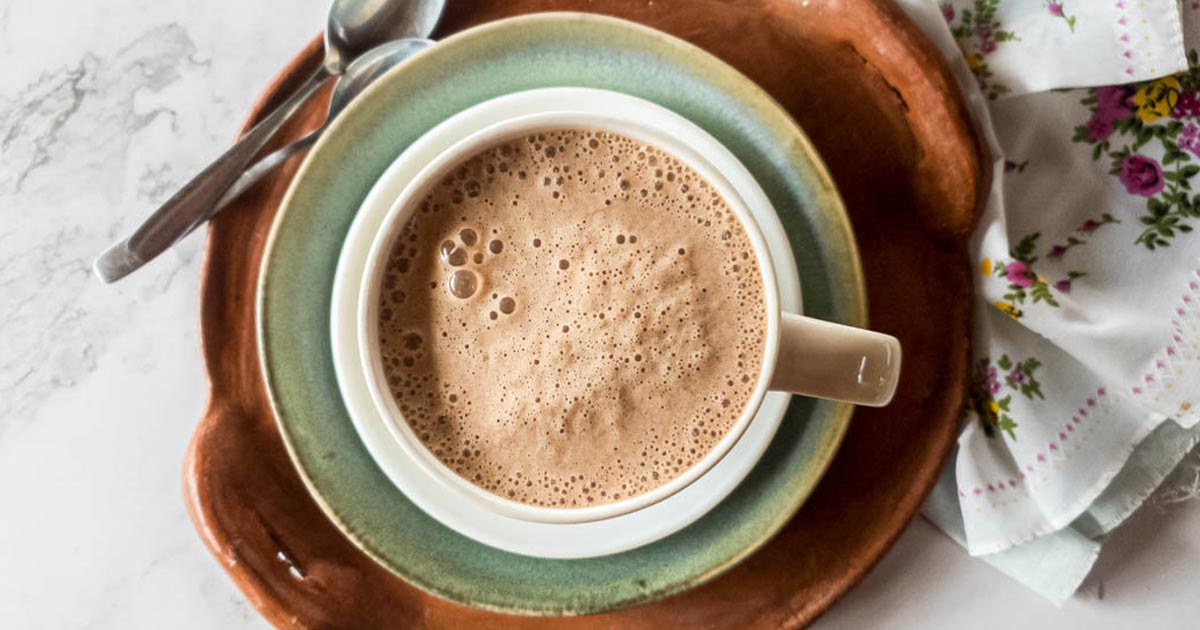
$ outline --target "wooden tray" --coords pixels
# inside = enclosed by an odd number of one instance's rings
[[[202,287],[201,336],[211,389],[209,403],[185,462],[184,485],[190,512],[204,541],[259,612],[280,628],[498,628],[505,627],[640,628],[797,628],[810,622],[864,576],[903,530],[932,486],[955,439],[967,375],[971,277],[965,245],[988,187],[985,149],[949,73],[934,48],[889,0],[810,0],[804,4],[777,0],[607,0],[475,0],[451,3],[438,36],[501,17],[540,10],[592,10],[642,22],[698,44],[745,72],[782,103],[802,125],[833,172],[854,223],[868,280],[872,327],[899,336],[906,351],[904,373],[895,402],[883,410],[859,409],[830,472],[798,514],[773,541],[738,567],[700,588],[645,606],[593,617],[533,619],[481,612],[432,598],[377,566],[339,533],[307,493],[285,451],[266,398],[256,348],[253,299],[264,241],[276,209],[299,163],[295,159],[217,218],[210,229]],[[269,87],[248,118],[252,121],[320,59],[320,40],[312,42]],[[296,138],[322,118],[328,89],[288,127],[287,136]]]

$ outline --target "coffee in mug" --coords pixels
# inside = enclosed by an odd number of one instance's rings
[[[390,246],[378,304],[379,341],[386,383],[404,419],[427,449],[455,473],[498,496],[529,505],[572,508],[602,505],[648,492],[674,479],[700,461],[723,439],[751,403],[763,364],[768,309],[758,260],[744,226],[715,187],[681,160],[660,149],[616,133],[586,128],[550,128],[495,143],[442,172]]]

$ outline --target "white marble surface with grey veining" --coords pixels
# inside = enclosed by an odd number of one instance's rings
[[[92,278],[89,263],[110,242],[123,235],[227,144],[255,96],[279,67],[321,28],[326,0],[66,0],[0,0],[0,628],[18,630],[266,627],[204,549],[186,515],[180,493],[181,460],[206,396],[197,342],[197,296],[202,234],[194,235],[139,273],[111,287]],[[1193,627],[1200,614],[1200,508],[1193,503],[1164,515],[1149,510],[1117,533],[1083,595],[1058,610],[965,553],[922,521],[917,521],[874,573],[817,625],[821,628],[1062,628]]]
[[[206,397],[197,339],[197,298],[203,234],[195,234],[142,271],[111,287],[90,276],[91,259],[114,239],[124,235],[228,143],[258,92],[289,57],[319,31],[324,21],[325,0],[120,0],[84,1],[0,0],[0,627],[8,630],[86,628],[265,628],[204,548],[185,514],[180,488],[181,459]]]

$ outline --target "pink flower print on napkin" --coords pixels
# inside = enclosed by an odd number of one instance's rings
[[[1088,219],[1080,226],[1079,231],[1088,234],[1095,232],[1101,225],[1100,223],[1092,219]]]
[[[1043,0],[1049,14],[1053,17],[1061,19],[1067,24],[1073,34],[1076,21],[1076,16],[1067,15],[1064,5],[1064,0]]]
[[[1164,185],[1163,171],[1158,162],[1152,158],[1133,153],[1123,160],[1120,167],[1119,179],[1130,194],[1146,197],[1152,197],[1163,189]]]
[[[1032,286],[1034,281],[1034,275],[1031,273],[1027,264],[1018,260],[1009,263],[1005,268],[1005,275],[1009,282],[1023,288],[1028,288]]]
[[[1176,119],[1192,118],[1193,119],[1200,118],[1200,99],[1197,95],[1197,92],[1192,91],[1184,93],[1180,95],[1171,116]]]
[[[986,24],[979,24],[974,31],[978,39],[981,53],[988,54],[994,52],[997,48],[997,42],[994,36],[992,27]]]
[[[1001,386],[995,366],[988,368],[986,379],[986,386],[989,393],[994,395],[1000,392]]]
[[[1178,145],[1180,148],[1190,152],[1194,155],[1200,157],[1200,126],[1194,123],[1188,123],[1183,129],[1177,140]]]
[[[941,12],[946,22],[952,22],[956,16],[955,9],[949,2],[945,2],[940,5]]]
[[[1009,373],[1008,377],[1014,385],[1019,385],[1027,383],[1028,381],[1027,377],[1024,372],[1019,369],[1014,369]]]
[[[1130,101],[1130,96],[1124,88],[1119,86],[1106,86],[1094,89],[1097,101],[1095,110],[1087,123],[1088,134],[1094,141],[1102,141],[1108,138],[1114,132],[1114,122],[1130,117],[1134,114],[1134,108]]]
[[[1062,293],[1070,293],[1071,289],[1071,280],[1064,279],[1059,281],[1055,283],[1055,289]]]
[[[1107,139],[1114,132],[1114,126],[1112,122],[1101,117],[1095,113],[1087,122],[1088,135],[1094,140],[1099,141]]]
[[[1097,104],[1095,114],[1104,120],[1114,121],[1133,116],[1134,109],[1129,101],[1130,96],[1123,86],[1103,86],[1095,89]]]
[[[1048,254],[1049,258],[1057,260],[1061,259],[1068,249],[1065,245],[1054,245]]]
[[[988,365],[986,361],[977,364],[973,372],[973,388],[978,391],[985,392],[989,394],[994,395],[1001,391],[1002,385],[999,379],[997,369],[994,365]]]

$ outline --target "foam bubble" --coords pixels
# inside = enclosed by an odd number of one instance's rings
[[[477,274],[470,270],[460,269],[449,275],[447,282],[447,287],[450,294],[459,299],[467,299],[474,295],[478,288],[479,283]]]

